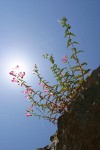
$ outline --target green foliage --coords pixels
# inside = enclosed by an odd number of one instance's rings
[[[43,110],[47,109],[47,115],[50,117],[44,117],[45,119],[47,118],[51,121],[54,122],[56,121],[58,116],[68,110],[68,106],[70,102],[70,101],[74,100],[76,94],[79,94],[78,88],[82,89],[82,84],[85,82],[86,76],[90,70],[91,69],[84,69],[84,65],[85,67],[87,64],[86,62],[82,63],[80,61],[78,57],[78,54],[84,51],[80,50],[76,50],[78,49],[75,47],[79,43],[73,40],[73,37],[75,37],[75,34],[70,31],[71,27],[67,22],[67,20],[64,16],[64,18],[62,18],[60,22],[63,28],[64,26],[65,30],[65,34],[64,37],[67,38],[67,48],[71,48],[70,49],[72,52],[72,56],[71,54],[70,59],[73,59],[75,65],[73,66],[72,67],[68,61],[66,62],[68,66],[70,66],[67,70],[67,67],[61,68],[60,69],[56,63],[55,64],[54,57],[51,55],[47,54],[43,55],[44,58],[49,60],[51,64],[51,70],[57,82],[57,84],[50,86],[37,71],[39,69],[35,69],[34,72],[38,76],[39,80],[39,82],[45,85],[47,90],[47,93],[44,94],[44,98],[42,95],[43,104],[44,103],[43,105],[45,109]],[[51,96],[50,94],[51,92]],[[44,87],[43,88],[44,90]]]
[[[31,115],[38,116],[39,118],[41,117],[55,123],[57,122],[58,117],[66,111],[68,111],[69,103],[71,103],[71,101],[75,100],[76,95],[79,95],[81,90],[83,89],[82,87],[84,82],[85,82],[87,76],[90,69],[85,69],[85,67],[87,64],[86,62],[82,63],[80,61],[78,55],[79,54],[84,51],[82,51],[77,49],[76,45],[80,44],[72,39],[75,38],[75,34],[70,31],[71,30],[71,26],[67,23],[69,21],[65,18],[67,17],[63,17],[60,22],[63,28],[64,27],[65,28],[65,32],[64,36],[67,40],[67,49],[71,49],[70,50],[72,53],[69,59],[74,61],[74,65],[73,67],[66,56],[65,59],[66,67],[62,68],[59,67],[55,62],[53,55],[46,54],[42,56],[49,61],[51,65],[51,68],[50,68],[57,82],[56,84],[52,85],[44,79],[40,73],[39,72],[37,65],[34,66],[33,74],[36,74],[37,78],[38,77],[40,85],[42,86],[43,91],[37,91],[33,90],[32,94],[29,98],[32,103],[32,107],[33,105],[34,107],[33,111],[27,110]],[[27,86],[24,82],[23,80],[24,85]]]

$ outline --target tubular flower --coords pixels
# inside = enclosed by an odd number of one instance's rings
[[[25,72],[19,72],[18,76],[22,78],[25,76]]]
[[[16,76],[16,73],[13,71],[12,71],[8,73],[11,74],[9,75]]]
[[[19,82],[15,77],[10,81],[15,82]]]
[[[67,56],[65,56],[62,58],[62,62],[65,63],[68,61]]]
[[[33,115],[28,112],[26,112],[26,116],[28,117]]]
[[[34,91],[30,88],[26,88],[26,91],[22,91],[23,94],[25,94],[25,98],[27,98],[27,100],[32,93]]]
[[[12,69],[18,69],[19,67],[19,65],[15,65],[17,66],[14,68]]]
[[[33,90],[30,88],[27,90],[28,94],[32,94]]]

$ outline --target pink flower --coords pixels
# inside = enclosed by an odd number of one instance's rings
[[[43,86],[44,92],[48,92],[47,86],[45,85]]]
[[[14,78],[10,81],[15,82],[20,82],[15,78]]]
[[[24,97],[27,99],[29,99],[29,96],[27,95]]]
[[[44,92],[48,92],[48,90],[46,89],[44,89]]]
[[[65,63],[68,61],[67,56],[65,56],[62,58],[62,62]]]
[[[25,76],[25,72],[19,72],[18,76],[22,78]]]
[[[32,94],[33,90],[30,88],[27,90],[28,94]]]
[[[44,91],[44,92],[48,92],[47,88],[44,84],[40,83],[38,84],[43,87]]]
[[[13,71],[12,71],[8,73],[11,74],[9,75],[16,76],[16,73]]]
[[[30,108],[31,112],[33,110],[33,106],[30,106],[29,110]]]
[[[44,92],[48,92],[48,86],[44,85],[46,84],[39,83],[39,85],[43,87]],[[50,90],[50,87],[49,88]],[[52,94],[51,93],[51,95],[52,95]]]
[[[26,91],[22,91],[23,94],[25,94],[25,98],[29,99],[30,98],[30,94],[32,94],[33,90],[30,88],[26,88]]]
[[[15,68],[12,69],[18,69],[19,67],[17,64]]]
[[[10,75],[19,77],[23,78],[25,76],[25,72],[19,72],[14,69],[19,69],[19,68],[18,64],[15,68],[12,68],[16,71],[13,71],[9,72]]]
[[[33,92],[34,91],[30,88],[26,88],[26,91],[22,91],[23,94],[29,94]]]
[[[33,115],[28,112],[26,112],[26,116],[28,117]]]
[[[44,86],[44,84],[40,83],[39,84],[40,86]]]

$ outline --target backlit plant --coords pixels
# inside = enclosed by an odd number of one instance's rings
[[[25,89],[26,90],[21,92],[26,95],[24,96],[29,99],[31,103],[30,107],[26,110],[26,116],[37,116],[48,120],[54,123],[56,123],[59,116],[65,112],[66,111],[68,111],[69,105],[71,102],[75,100],[76,96],[80,95],[82,90],[84,89],[83,84],[85,81],[87,76],[90,69],[84,69],[87,64],[86,62],[81,63],[78,56],[82,51],[77,49],[79,43],[75,41],[74,40],[75,35],[71,32],[71,27],[67,22],[67,18],[63,17],[60,22],[63,28],[64,26],[65,30],[65,34],[64,36],[67,40],[67,49],[70,50],[70,56],[66,55],[62,58],[62,62],[60,63],[64,63],[64,67],[60,68],[55,62],[53,55],[46,54],[42,56],[44,57],[44,58],[49,60],[51,64],[51,68],[50,68],[56,80],[56,84],[52,85],[44,79],[40,73],[36,64],[34,67],[33,73],[34,75],[35,73],[38,78],[39,82],[39,86],[41,86],[43,90],[42,91],[38,90],[38,91],[34,89],[30,86],[24,81],[25,72],[20,72],[18,73],[19,66],[16,66],[9,74],[13,76],[12,82],[16,82],[21,86],[25,88]]]

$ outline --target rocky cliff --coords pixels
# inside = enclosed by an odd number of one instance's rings
[[[51,136],[50,141],[51,139],[51,144],[46,146],[43,148],[39,148],[36,150],[100,150],[100,67],[97,68],[97,69],[92,72],[91,76],[87,79],[86,83],[84,83],[83,87],[85,87],[80,94],[80,95],[77,96],[75,100],[71,102],[69,108],[68,112],[66,112],[61,116],[59,117],[57,127],[58,125],[58,131],[53,135],[55,136]]]

